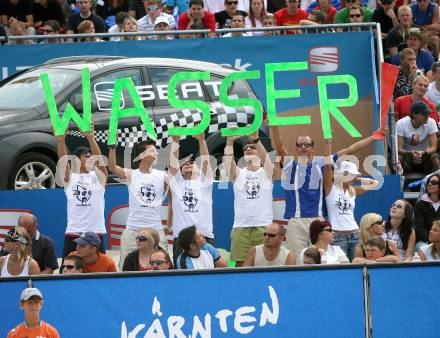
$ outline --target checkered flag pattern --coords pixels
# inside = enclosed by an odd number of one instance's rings
[[[253,110],[248,107],[237,109],[220,105],[216,105],[215,107],[211,107],[211,123],[208,129],[209,134],[217,132],[224,128],[229,128],[235,126],[245,126],[253,121]],[[174,113],[160,119],[155,126],[157,137],[156,144],[163,148],[173,140],[168,134],[168,130],[174,126],[183,127],[193,127],[203,119],[200,111],[186,109],[181,111]],[[118,129],[118,145],[131,148],[137,143],[148,139],[148,135],[146,130],[143,125],[139,126],[135,125]],[[94,130],[94,136],[97,142],[106,143],[108,138],[108,130]],[[80,131],[69,131],[68,134],[77,137],[85,137]]]

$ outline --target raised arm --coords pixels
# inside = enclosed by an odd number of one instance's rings
[[[60,136],[55,136],[57,144],[57,151],[59,160],[58,161],[58,166],[61,170],[61,174],[62,173],[64,169],[64,175],[62,175],[62,178],[65,184],[65,185],[69,183],[71,170],[69,162],[67,157],[68,153],[67,152],[67,148],[65,142],[66,136],[65,134]]]
[[[97,165],[96,167],[103,175],[99,175],[99,180],[101,184],[101,185],[105,186],[107,182],[108,173],[106,164],[105,164],[99,147],[94,137],[94,131],[92,126],[92,130],[90,132],[84,133],[84,135],[88,141],[94,159],[93,159],[96,164],[97,161]]]
[[[234,154],[234,141],[239,137],[233,136],[228,136],[227,139],[226,145],[224,149],[224,161],[226,172],[229,173],[229,176],[232,182],[234,182],[236,178],[238,172],[238,168],[235,161]]]
[[[279,133],[279,127],[277,126],[269,126],[269,132],[271,140],[272,146],[276,150],[277,154],[281,157],[280,162],[281,165],[284,165],[284,159],[287,155],[287,151],[283,144],[282,145],[281,139]]]
[[[249,140],[253,142],[256,146],[257,147],[257,151],[261,160],[263,161],[263,167],[267,177],[271,179],[274,179],[274,167],[270,158],[267,152],[258,135],[258,131],[249,136]]]
[[[168,171],[171,176],[175,176],[178,172],[180,170],[179,161],[179,150],[180,146],[179,143],[180,137],[178,136],[173,136],[172,138],[172,142],[170,154],[170,164],[169,171]]]
[[[356,181],[360,182],[360,184],[361,185],[353,187],[355,188],[356,195],[361,195],[369,191],[375,190],[379,185],[380,184],[378,180],[368,178],[358,177],[357,176]]]
[[[347,148],[346,149],[342,149],[339,151],[337,153],[338,158],[345,155],[351,155],[356,153],[360,150],[366,147],[371,144],[374,140],[374,136],[372,135],[353,144]],[[388,129],[386,128],[382,128],[378,130],[385,136],[387,135]]]
[[[325,158],[324,165],[324,175],[323,180],[325,197],[329,195],[333,186],[334,181],[333,180],[333,167],[332,144],[332,139],[325,139],[325,143],[324,154]]]
[[[116,152],[117,142],[113,145],[109,146],[109,169],[113,174],[119,178],[123,179],[127,179],[127,185],[131,185],[131,178],[132,170],[130,169],[124,168],[117,165],[117,159]]]
[[[201,157],[201,167],[203,175],[208,178],[212,178],[212,169],[210,163],[209,153],[205,138],[205,135],[202,131],[202,133],[198,135],[194,135],[193,138],[197,140],[199,144],[199,150]]]

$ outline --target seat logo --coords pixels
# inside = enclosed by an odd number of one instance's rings
[[[337,47],[328,46],[326,47],[318,47],[310,49],[309,54],[309,71],[313,73],[325,73],[334,72],[338,70],[339,66],[339,52]]]

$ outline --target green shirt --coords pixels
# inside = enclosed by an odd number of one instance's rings
[[[346,7],[342,9],[336,14],[335,23],[350,23],[350,19],[348,13],[348,7]],[[366,7],[362,7],[362,8],[364,15],[364,22],[371,22],[372,20],[372,16],[373,12],[370,8]]]

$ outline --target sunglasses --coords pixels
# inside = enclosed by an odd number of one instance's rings
[[[440,183],[439,181],[430,181],[426,184],[431,185],[439,185]]]
[[[380,221],[377,221],[371,224],[371,226],[376,225],[380,225],[384,222],[382,220],[378,220]]]
[[[78,268],[74,265],[62,265],[62,268],[65,269],[75,269]]]
[[[227,2],[227,5],[238,5],[238,1],[230,1],[232,2]]]
[[[359,18],[363,15],[361,14],[350,14],[350,17],[353,18]]]
[[[325,228],[321,230],[323,231],[330,232],[330,233],[333,232],[332,228]]]
[[[275,234],[264,232],[264,237],[274,238],[278,236],[279,235]]]
[[[150,261],[150,265],[155,266],[162,265],[160,264],[168,263],[168,261],[162,260],[152,260],[154,261]]]
[[[17,242],[17,240],[13,240],[15,239],[9,237],[5,237],[5,242]]]
[[[250,149],[255,150],[258,148],[254,145],[248,145],[246,146],[245,146],[243,150],[246,151],[244,150]]]
[[[143,242],[147,241],[148,240],[150,239],[144,236],[137,236],[136,239],[136,241]]]
[[[308,148],[312,147],[312,144],[310,143],[296,143],[296,147],[301,148],[303,147]]]
[[[193,160],[190,160],[186,161],[183,165],[183,166],[186,165],[190,165],[194,164],[195,161]]]
[[[404,207],[403,206],[399,204],[393,204],[392,207],[395,207],[400,209]]]
[[[41,32],[46,33],[51,33],[55,31],[51,29],[43,29],[45,28],[41,29]]]
[[[152,7],[148,7],[147,10],[147,11],[154,12],[152,11],[156,11],[160,8],[156,7],[150,6]]]
[[[382,0],[381,3],[385,5],[389,5],[393,3],[394,0]]]

